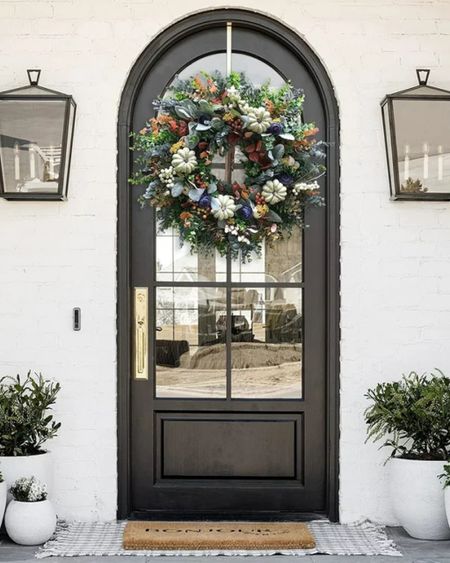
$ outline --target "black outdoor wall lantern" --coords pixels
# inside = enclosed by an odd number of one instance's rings
[[[0,197],[10,200],[63,200],[67,198],[69,172],[76,106],[72,96],[38,86],[41,70],[28,69],[29,85],[0,93]]]
[[[417,69],[418,85],[402,91],[387,95],[381,103],[389,175],[391,199],[398,200],[450,200],[450,91],[445,90],[427,85],[430,69]]]

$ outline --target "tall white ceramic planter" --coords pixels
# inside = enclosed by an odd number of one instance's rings
[[[444,501],[446,514],[449,527],[450,527],[450,486],[447,486],[444,491]]]
[[[446,517],[442,484],[438,476],[442,473],[446,461],[424,461],[393,458],[389,461],[390,477],[389,475],[390,494],[395,515],[408,534],[418,539],[437,540],[450,539],[450,528]]]
[[[36,502],[20,502],[12,499],[7,508],[5,518],[5,525],[8,536],[16,543],[23,545],[38,545],[43,543],[50,539],[56,528],[56,516],[55,511],[51,503],[47,500]]]
[[[0,483],[0,527],[1,527],[3,520],[4,512],[5,512],[7,493],[7,488],[6,481],[4,481]]]
[[[52,496],[53,477],[52,470],[51,455],[50,451],[45,453],[31,456],[0,456],[0,470],[2,473],[8,490],[16,480],[22,477],[29,477],[34,476],[40,481],[47,486],[50,500]],[[12,499],[11,495],[8,492],[8,502]]]

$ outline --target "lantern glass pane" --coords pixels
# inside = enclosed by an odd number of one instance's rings
[[[405,99],[393,101],[395,124],[396,145],[398,158],[398,169],[400,189],[400,194],[404,195],[411,194],[417,195],[431,193],[450,193],[450,100],[413,100]]]
[[[391,134],[391,129],[389,115],[389,108],[388,103],[385,103],[382,108],[385,137],[386,148],[387,152],[388,168],[389,177],[391,193],[392,197],[395,193],[395,182],[393,162],[393,156]]]
[[[2,166],[4,191],[11,193],[37,194],[42,193],[57,194],[59,185],[59,180],[64,172],[61,168],[61,159],[63,147],[63,135],[66,101],[51,99],[10,100],[2,99],[0,103],[0,155]]]
[[[63,193],[65,197],[67,195],[69,174],[70,156],[71,158],[73,132],[75,119],[74,118],[75,110],[75,106],[72,102],[69,105],[69,117],[67,135],[65,145],[64,156],[64,160],[63,181],[64,182],[63,189]]]

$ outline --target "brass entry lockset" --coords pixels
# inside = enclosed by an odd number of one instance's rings
[[[133,289],[134,297],[134,309],[133,313],[134,319],[134,379],[148,380],[148,287],[136,287]]]

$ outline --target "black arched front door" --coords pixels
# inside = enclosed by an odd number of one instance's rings
[[[138,206],[139,188],[126,187],[119,200],[119,428],[120,515],[179,517],[183,515],[261,518],[274,515],[326,514],[336,519],[335,369],[331,364],[336,348],[336,316],[329,316],[338,290],[332,284],[332,260],[329,250],[336,244],[329,213],[336,213],[334,196],[330,199],[330,175],[337,174],[333,158],[328,158],[328,177],[321,182],[328,207],[307,212],[308,228],[272,249],[266,247],[262,257],[246,265],[222,258],[191,255],[187,246],[181,248],[175,232],[158,232],[152,211]],[[336,141],[333,119],[316,72],[271,25],[270,20],[241,11],[221,11],[194,17],[164,42],[164,34],[155,41],[155,52],[137,62],[141,73],[122,101],[119,137],[141,129],[154,112],[151,101],[165,92],[177,73],[186,78],[201,70],[225,72],[226,21],[233,22],[233,70],[242,71],[257,85],[269,79],[275,87],[288,80],[305,91],[304,120],[316,122],[323,140]],[[119,182],[125,183],[133,164],[119,145]],[[219,158],[214,164],[218,177],[223,171],[224,163]],[[241,170],[237,164],[233,173],[238,180]],[[146,342],[138,348],[135,341],[141,337]]]

